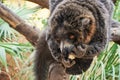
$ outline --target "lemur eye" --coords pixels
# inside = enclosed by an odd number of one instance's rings
[[[71,40],[75,39],[75,36],[74,35],[70,35],[69,37]]]
[[[58,38],[56,38],[56,40],[59,44],[60,43],[60,39]]]
[[[90,18],[86,17],[81,17],[80,19],[82,23],[82,25],[86,25],[90,24],[91,21]]]

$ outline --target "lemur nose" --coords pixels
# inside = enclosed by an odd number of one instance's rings
[[[73,45],[70,43],[66,41],[61,41],[60,45],[60,49],[62,53],[63,51],[63,49],[68,48],[68,49],[72,49]]]

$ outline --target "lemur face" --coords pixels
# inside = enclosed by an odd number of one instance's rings
[[[95,33],[96,27],[95,19],[93,15],[87,8],[79,6],[80,7],[71,5],[71,7],[69,7],[70,5],[67,6],[57,11],[52,14],[49,20],[49,24],[50,28],[48,31],[47,39],[48,43],[48,45],[53,56],[56,60],[61,61],[62,59],[65,60],[65,61],[68,65],[69,63],[73,65],[74,62],[71,61],[74,61],[69,59],[69,54],[73,54],[76,58],[80,58],[85,55],[86,50],[87,48],[87,44],[88,46],[92,38]],[[78,9],[79,8],[81,9]]]

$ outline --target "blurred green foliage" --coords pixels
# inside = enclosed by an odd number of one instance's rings
[[[115,5],[114,13],[113,18],[117,20],[118,21],[120,21],[120,0],[117,0],[116,4]]]

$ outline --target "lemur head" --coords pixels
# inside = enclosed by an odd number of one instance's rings
[[[85,4],[87,2],[82,1],[72,0],[68,1],[68,0],[66,2],[64,1],[58,4],[52,12],[49,19],[48,24],[49,22],[49,29],[47,35],[47,39],[48,45],[50,50],[53,55],[54,56],[61,57],[59,56],[64,56],[65,59],[67,59],[69,58],[69,54],[75,54],[76,59],[77,58],[80,58],[84,56],[86,52],[87,46],[89,46],[94,40],[96,38],[105,34],[106,37],[106,33],[102,33],[101,30],[107,30],[103,28],[105,28],[104,14],[106,12],[100,12],[99,8],[94,6],[96,6],[92,0],[93,3]],[[96,33],[97,32],[101,35],[96,35]],[[96,37],[93,39],[94,35]],[[88,1],[90,0],[86,0],[84,1]],[[107,31],[102,31],[105,32]],[[101,24],[100,22],[101,20]]]
[[[78,54],[79,52],[79,57],[84,54],[81,53],[80,55],[80,51],[81,52],[78,48],[77,46],[81,46],[82,50],[84,50],[84,47],[87,47],[82,44],[89,44],[89,43],[91,40],[94,34],[95,34],[96,26],[95,18],[94,18],[93,14],[87,7],[81,6],[75,3],[68,3],[66,4],[64,5],[66,6],[58,6],[57,9],[55,9],[51,15],[50,19],[49,20],[49,24],[50,28],[49,32],[51,36],[50,36],[58,46],[59,50],[60,48],[61,53],[67,54],[71,52]],[[53,44],[52,44],[53,46],[55,45]]]

